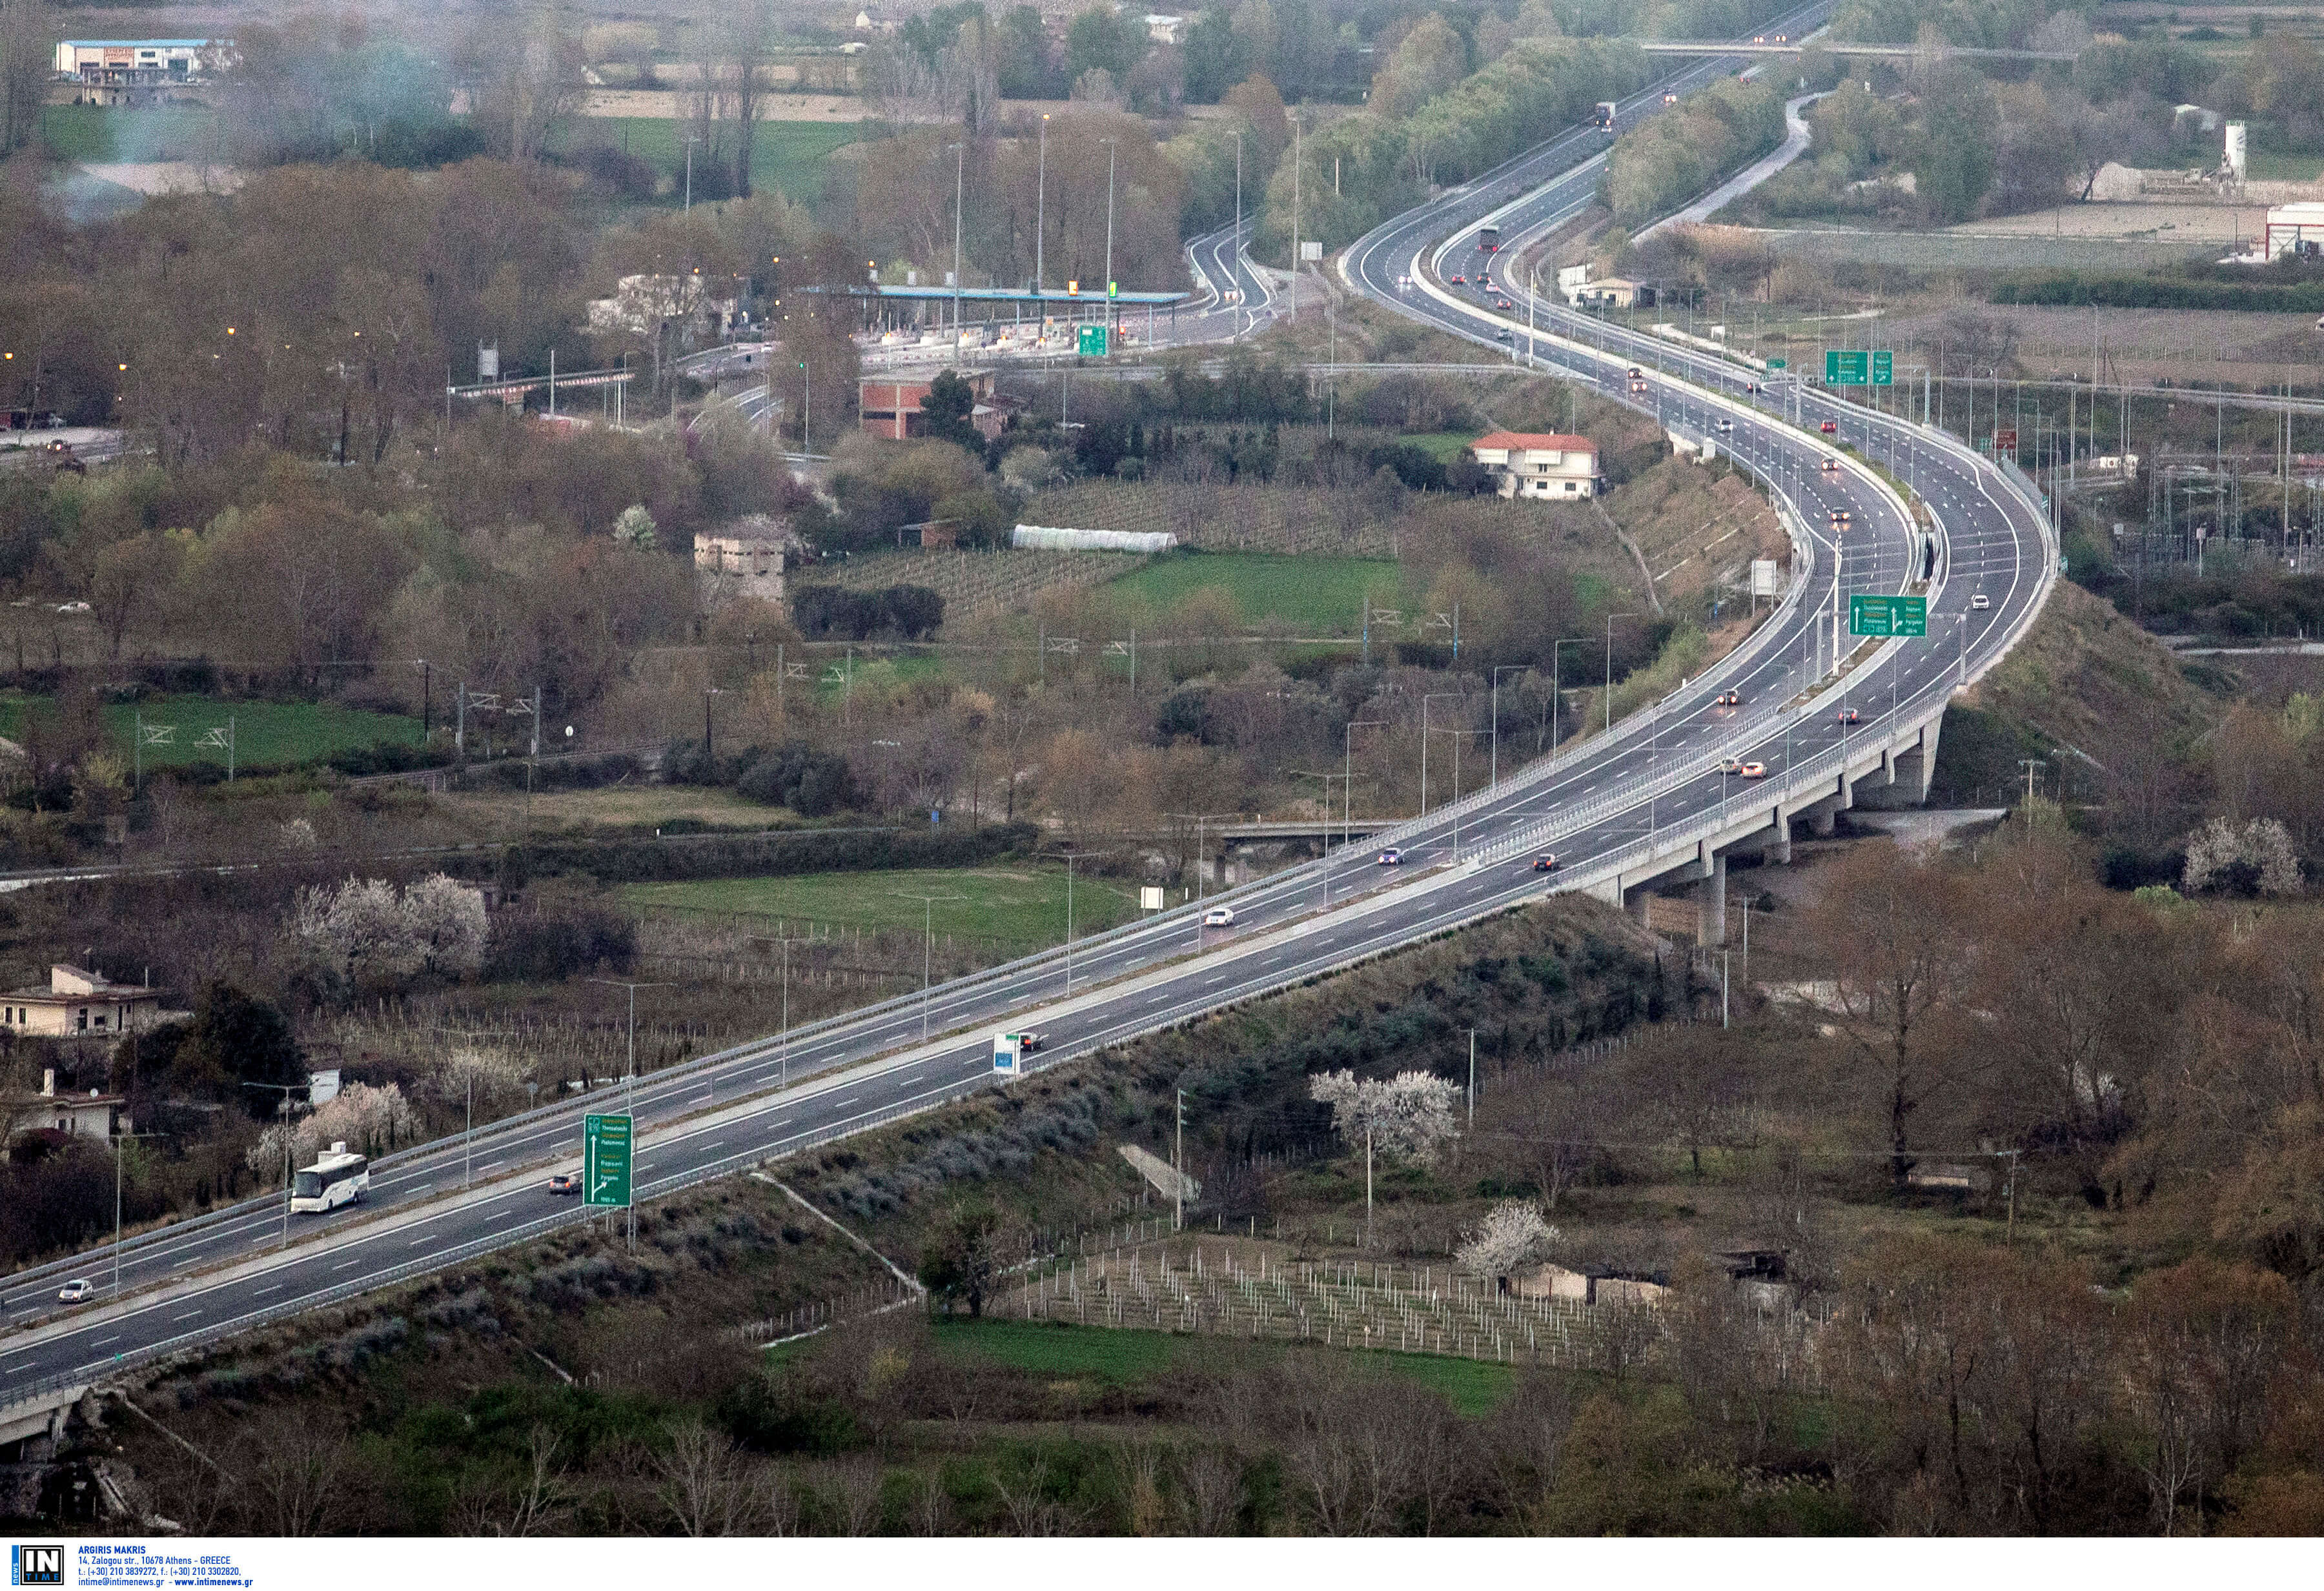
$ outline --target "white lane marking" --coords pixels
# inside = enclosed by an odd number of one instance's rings
[[[364,1256],[359,1256],[332,1267],[336,1271],[347,1269],[366,1262]]]
[[[193,1319],[200,1315],[203,1311],[198,1309],[171,1317],[173,1323]]]
[[[95,1347],[102,1346],[120,1339],[119,1333],[104,1338],[93,1341],[90,1346]]]
[[[275,1283],[254,1290],[253,1296],[260,1296],[276,1291],[280,1291],[282,1285],[281,1283]]]

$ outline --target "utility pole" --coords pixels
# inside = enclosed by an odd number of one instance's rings
[[[924,969],[922,1014],[922,1037],[924,1041],[929,1036],[929,996],[932,964],[932,905],[939,901],[953,902],[968,898],[956,896],[927,896],[891,890],[889,894],[899,897],[922,900],[924,906]]]
[[[2024,768],[2026,778],[2026,802],[2029,812],[2035,795],[2035,783],[2038,770],[2046,766],[2046,759],[2018,759],[2019,766]]]
[[[1469,1073],[1467,1097],[1467,1114],[1469,1129],[1473,1135],[1476,1096],[1476,1030],[1472,1027],[1468,1030],[1469,1046]]]
[[[693,156],[693,146],[702,141],[699,134],[688,134],[683,139],[687,147],[686,153],[684,213],[690,214],[691,198],[691,167]]]
[[[1051,114],[1042,113],[1038,132],[1038,155],[1037,168],[1037,265],[1036,287],[1037,307],[1043,318],[1043,331],[1046,336],[1046,285],[1045,264],[1046,208],[1046,135]]]
[[[1184,1201],[1185,1180],[1184,1170],[1184,1127],[1185,1124],[1185,1092],[1181,1087],[1176,1090],[1176,1144],[1174,1151],[1174,1168],[1177,1173],[1174,1186],[1174,1231],[1183,1229]]]

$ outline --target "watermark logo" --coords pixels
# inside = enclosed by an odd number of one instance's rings
[[[11,1586],[61,1586],[65,1584],[64,1550],[61,1545],[11,1545]]]

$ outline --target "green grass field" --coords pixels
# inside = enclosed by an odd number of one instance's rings
[[[1126,1386],[1180,1366],[1199,1363],[1208,1345],[1205,1339],[1144,1330],[986,1320],[974,1321],[956,1320],[937,1324],[937,1338],[949,1354],[1039,1374],[1094,1379]],[[1462,1416],[1478,1418],[1490,1413],[1508,1396],[1515,1383],[1509,1367],[1487,1362],[1441,1356],[1390,1353],[1363,1356],[1443,1394]],[[1351,1350],[1309,1347],[1296,1351],[1340,1353]]]
[[[873,929],[922,930],[925,920],[936,933],[985,936],[1031,945],[1061,943],[1065,934],[1067,884],[1065,868],[1040,866],[835,873],[628,885],[621,892],[625,902],[694,910],[748,913]],[[1074,927],[1077,937],[1112,926],[1136,913],[1135,888],[1077,873],[1073,888]],[[918,896],[958,897],[925,906]]]
[[[43,109],[42,129],[46,143],[60,159],[96,163],[202,160],[212,155],[216,145],[217,112],[206,107],[172,107],[143,109],[88,106],[51,106]]]
[[[147,742],[142,753],[145,768],[169,768],[206,761],[226,765],[226,747],[199,744],[208,731],[230,727],[235,743],[235,764],[241,768],[291,766],[313,762],[342,749],[367,748],[381,741],[417,745],[420,722],[407,716],[370,713],[321,704],[216,701],[198,696],[155,696],[138,704],[109,704],[101,710],[105,723],[125,764],[134,761],[137,723],[172,730],[170,743]],[[31,712],[49,706],[49,699],[0,692],[0,735],[19,739]]]
[[[1309,634],[1348,634],[1358,630],[1367,593],[1382,601],[1399,601],[1403,594],[1402,571],[1393,560],[1251,554],[1198,554],[1163,557],[1109,584],[1102,589],[1159,615],[1199,591],[1214,588],[1227,593],[1247,621],[1275,620],[1293,624]]]
[[[1449,464],[1458,459],[1465,449],[1478,438],[1471,433],[1447,433],[1406,434],[1397,437],[1397,441],[1418,447],[1442,462]]]
[[[881,134],[878,123],[770,122],[758,123],[751,163],[754,187],[774,187],[796,202],[813,203],[821,197],[829,155],[838,147]],[[675,175],[682,185],[686,152],[678,122],[662,118],[590,117],[567,120],[551,138],[551,148],[562,152],[595,146],[620,148]]]
[[[143,109],[88,106],[51,106],[43,110],[42,134],[58,159],[91,163],[193,161],[217,158],[217,112],[203,106]],[[770,121],[757,124],[752,163],[753,184],[776,188],[795,201],[811,203],[820,198],[830,152],[841,146],[880,134],[877,124]],[[595,145],[622,148],[676,176],[682,186],[685,152],[678,123],[664,118],[567,118],[551,135],[550,147],[560,153]]]
[[[941,656],[911,654],[885,658],[854,658],[852,687],[857,692],[888,690],[901,685],[945,677],[946,666]],[[816,655],[815,688],[820,696],[836,701],[848,687],[846,680],[830,677],[833,668],[846,670],[846,659],[825,653]]]

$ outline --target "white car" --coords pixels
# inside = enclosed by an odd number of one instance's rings
[[[1972,594],[1970,604],[1972,611],[1982,612],[1989,610],[1991,605],[1988,596],[1980,592]]]
[[[72,1304],[83,1301],[93,1296],[97,1285],[91,1279],[78,1278],[69,1280],[60,1287],[57,1295],[60,1301]]]
[[[1734,429],[1734,423],[1731,418],[1721,417],[1717,423],[1717,429],[1723,434],[1731,434]]]
[[[92,604],[85,601],[75,600],[58,605],[55,611],[60,613],[74,614],[90,612]]]
[[[1222,906],[1210,908],[1204,913],[1201,924],[1205,927],[1222,927],[1233,925],[1236,920],[1234,911],[1230,907]]]

